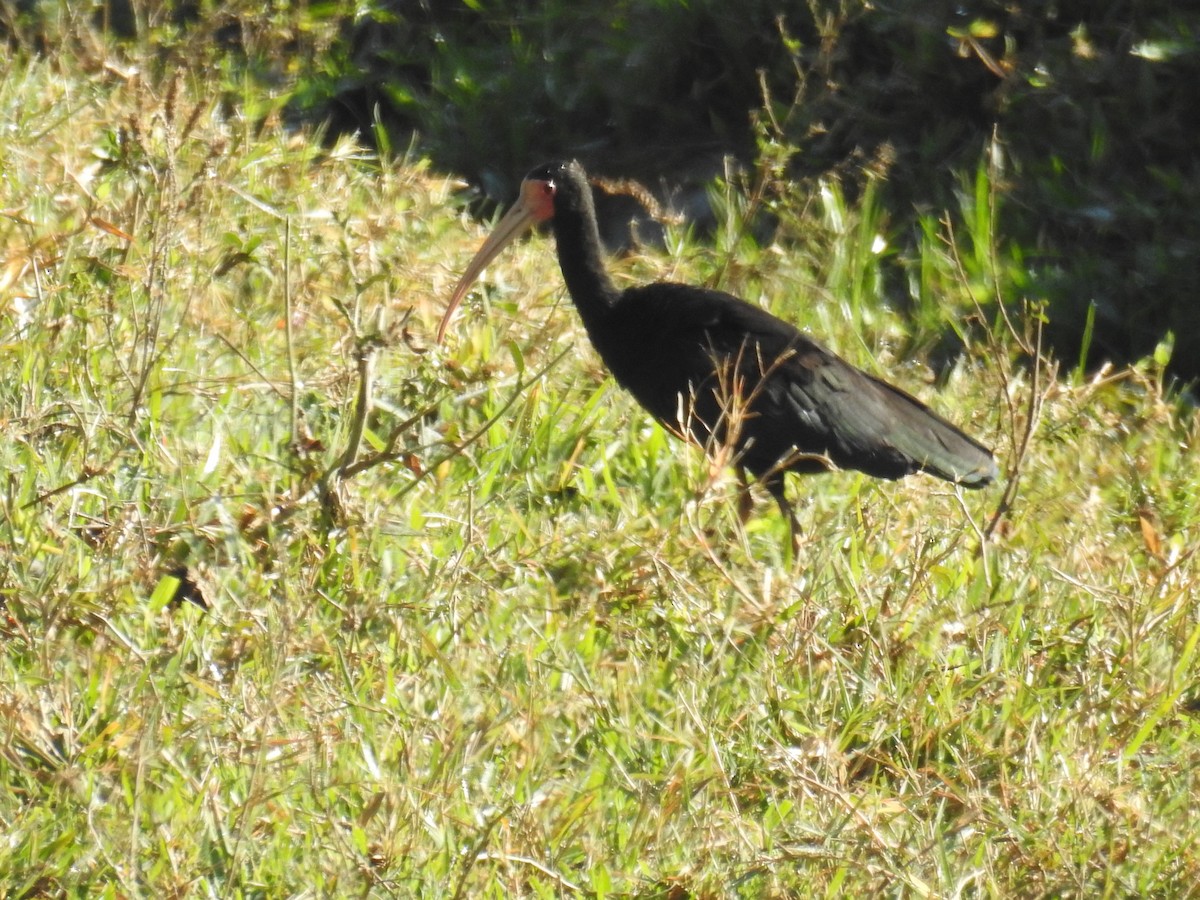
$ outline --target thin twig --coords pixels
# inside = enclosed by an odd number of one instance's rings
[[[520,863],[537,870],[555,881],[560,889],[564,889],[576,893],[584,893],[584,888],[570,881],[563,875],[531,857],[507,854],[490,851],[485,851],[477,855],[476,860],[498,861],[514,863]]]
[[[1005,488],[987,526],[979,533],[982,539],[979,552],[983,553],[987,542],[994,534],[1002,517],[1010,511],[1016,499],[1025,460],[1041,414],[1043,369],[1045,362],[1042,347],[1042,319],[1037,317],[1035,337],[1032,345],[1026,335],[1019,332],[1009,315],[1006,302],[1000,292],[998,267],[994,257],[994,240],[989,261],[995,302],[1010,337],[1020,350],[1033,360],[1026,418],[1019,440],[1016,435],[1018,412],[1012,397],[1012,386],[1006,354],[1002,353],[995,337],[988,331],[988,341],[994,357],[998,361],[1001,384],[1013,437],[1013,455],[1008,461]],[[944,238],[960,282],[966,290],[981,320],[988,319],[970,285],[970,281],[959,253],[951,220],[947,215],[942,221],[947,234]],[[996,230],[995,169],[989,171],[991,234]]]
[[[543,377],[567,355],[575,351],[574,347],[568,346],[528,379],[519,380],[512,394],[497,411],[478,429],[465,440],[453,446],[430,466],[423,468],[419,475],[399,490],[395,496],[397,499],[416,487],[424,478],[447,462],[462,454],[471,446],[481,439],[490,429],[511,407],[529,386]]]
[[[285,233],[284,256],[284,274],[285,338],[290,390],[290,443],[294,447],[298,442],[299,415],[299,402],[297,389],[296,366],[293,337],[293,306],[290,259],[291,233],[291,217],[287,216],[284,220]]]
[[[366,470],[399,459],[408,452],[394,449],[401,437],[410,426],[430,413],[431,407],[427,407],[394,428],[383,450],[359,460],[348,466],[342,466],[344,454],[313,482],[309,482],[293,498],[279,502],[269,517],[269,524],[276,526],[288,520],[299,511],[301,502],[312,496],[328,497],[335,483],[345,481]],[[500,420],[530,385],[543,377],[575,348],[569,346],[527,379],[518,380],[515,389],[495,413],[480,428],[428,465],[421,468],[414,478],[396,491],[395,499],[401,498],[444,464],[462,454],[485,435],[496,422]]]
[[[287,399],[283,390],[264,372],[238,347],[223,334],[219,331],[213,331],[214,336],[239,357],[241,361],[257,375],[264,386],[270,389],[282,399]]]
[[[358,455],[366,425],[372,406],[374,360],[379,346],[377,341],[370,339],[360,341],[357,349],[358,363],[358,390],[345,451],[341,458],[336,470],[339,477],[345,477]]]
[[[476,862],[489,856],[483,848],[496,826],[512,812],[513,804],[509,803],[489,819],[475,842],[475,850],[465,855],[462,866],[452,899],[457,900],[464,895],[467,879]]]
[[[1029,402],[1025,425],[1020,439],[1008,468],[1009,473],[1004,492],[984,532],[984,536],[989,539],[994,533],[1002,517],[1010,511],[1016,497],[1025,459],[1040,417],[1044,398],[1041,391],[1042,363],[1042,322],[1038,317],[1036,329],[1035,349],[1029,394]]]

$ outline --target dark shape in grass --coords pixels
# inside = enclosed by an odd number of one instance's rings
[[[190,568],[185,565],[179,565],[172,568],[168,575],[178,580],[178,585],[173,595],[166,605],[169,610],[177,610],[184,602],[192,603],[207,612],[211,607],[206,598],[202,586],[193,578]]]

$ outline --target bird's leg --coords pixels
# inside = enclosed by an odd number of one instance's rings
[[[799,552],[801,531],[794,509],[787,499],[784,488],[782,474],[776,473],[773,477],[769,476],[764,479],[764,483],[768,490],[776,501],[782,513],[788,521],[791,541],[792,559],[796,558]]]
[[[752,513],[754,501],[746,471],[743,466],[737,465],[736,470],[740,485],[738,496],[737,510],[740,523],[744,526]]]

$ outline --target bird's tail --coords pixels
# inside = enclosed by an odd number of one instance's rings
[[[892,433],[888,435],[889,441],[895,448],[910,459],[915,469],[972,489],[983,488],[998,477],[999,471],[991,451],[907,393],[878,379],[874,379],[878,385],[909,402],[890,405],[894,413]]]

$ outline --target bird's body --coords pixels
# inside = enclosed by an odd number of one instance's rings
[[[439,337],[467,286],[503,246],[534,221],[551,220],[564,279],[593,345],[619,384],[670,430],[703,446],[712,455],[754,475],[770,490],[796,531],[795,519],[783,491],[784,472],[813,473],[832,467],[858,470],[876,477],[892,479],[920,471],[972,488],[983,487],[997,475],[992,453],[905,392],[855,368],[783,320],[728,293],[667,282],[618,290],[605,271],[590,187],[578,163],[554,163],[535,170],[526,178],[520,203],[500,225],[468,269],[443,320]]]

